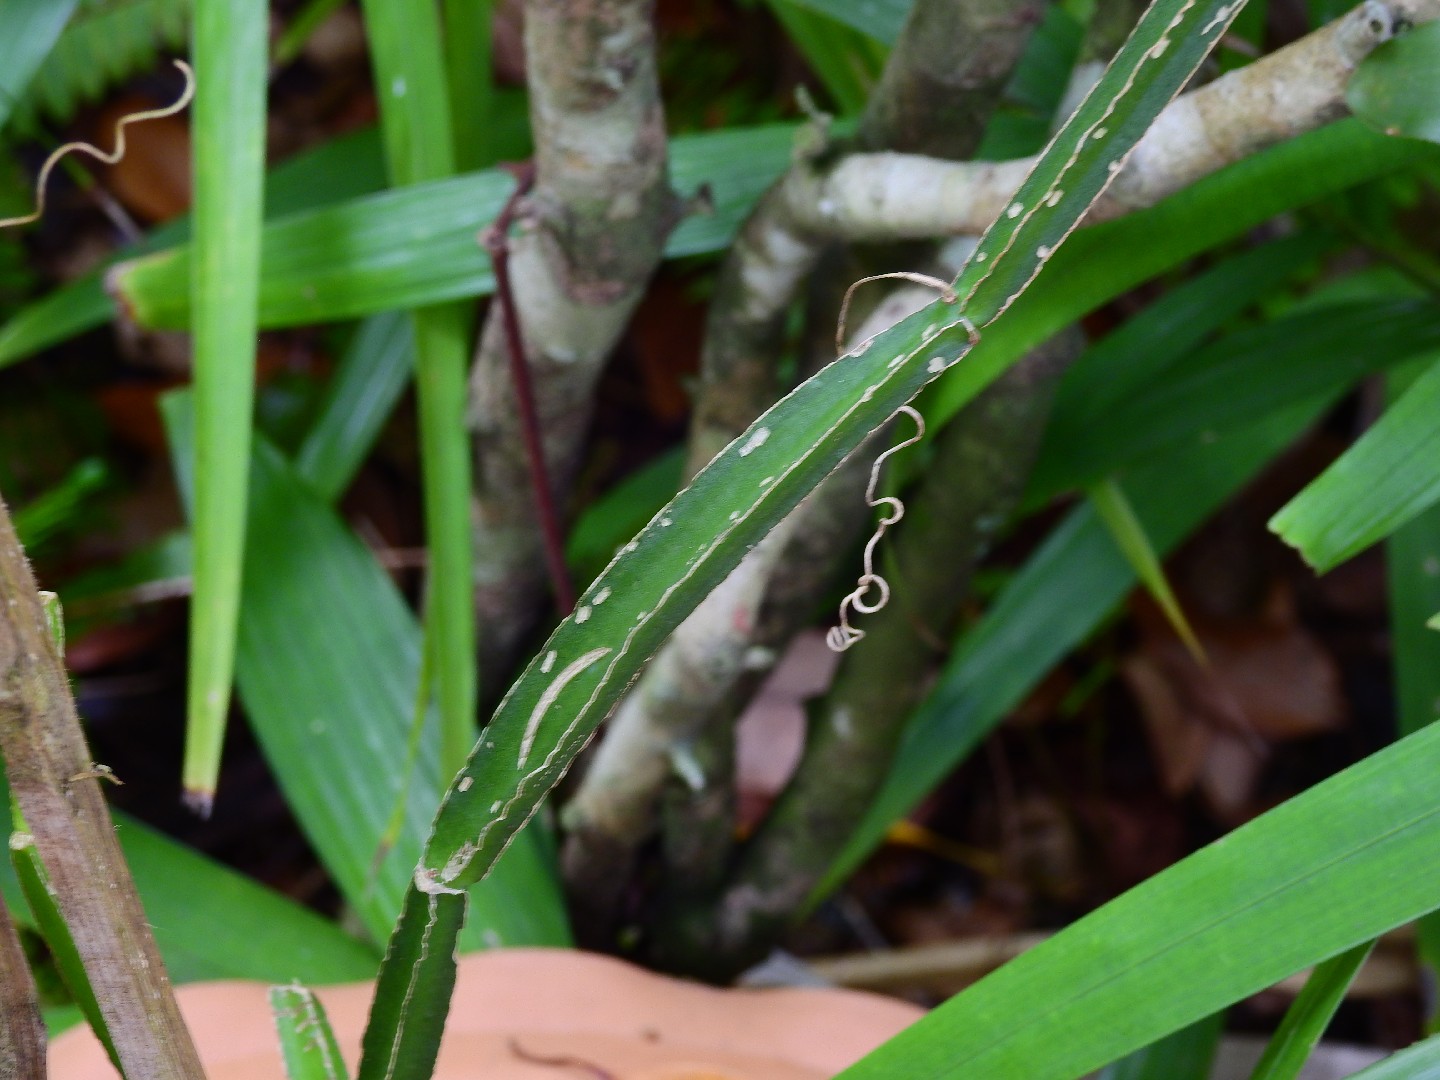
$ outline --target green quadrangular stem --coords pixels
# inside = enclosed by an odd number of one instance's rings
[[[897,526],[878,570],[890,584],[890,603],[854,623],[865,634],[846,655],[828,692],[811,707],[804,754],[791,781],[739,857],[720,894],[693,896],[661,915],[652,953],[665,966],[724,980],[764,957],[845,845],[882,784],[910,714],[922,697],[933,654],[926,642],[950,640],[956,610],[976,562],[1020,498],[1039,444],[1057,380],[1084,343],[1079,331],[1062,334],[1034,350],[972,401],[940,434],[925,478],[910,498],[911,509]]]
[[[798,387],[713,460],[618,556],[592,585],[506,697],[444,799],[381,972],[360,1080],[430,1077],[433,1053],[400,1054],[396,1048],[411,1045],[410,1017],[443,1016],[448,1006],[456,920],[446,914],[468,886],[483,877],[661,642],[764,535],[876,428],[970,351],[979,334],[1011,305],[1097,198],[1151,121],[1191,75],[1239,7],[1219,0],[1156,0],[1098,85],[1058,135],[960,276],[954,292],[858,347]],[[975,371],[976,392],[999,372]]]

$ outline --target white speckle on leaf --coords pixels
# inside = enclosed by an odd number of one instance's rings
[[[638,549],[638,541],[632,540],[623,546],[620,550],[620,554],[628,554],[632,553]]]
[[[1016,202],[1010,205],[1006,211],[1007,218],[1013,219],[1018,217],[1024,210],[1023,204]]]
[[[496,813],[502,806],[502,800],[497,799],[492,804],[489,812],[492,814]]]
[[[1090,137],[1094,140],[1099,141],[1108,135],[1108,129],[1103,126],[1095,128]]]
[[[746,457],[764,445],[770,436],[770,432],[768,428],[761,427],[756,429],[739,449],[739,456]]]
[[[594,596],[592,601],[595,606],[603,604],[612,595],[612,591],[608,586],[599,590]]]
[[[926,369],[931,373],[938,373],[946,369],[947,364],[944,358],[940,356],[931,357]]]
[[[541,672],[548,674],[552,669],[558,655],[555,650],[549,650],[545,656],[540,667]]]
[[[473,784],[473,778],[469,776],[463,776],[458,783],[457,788],[460,792],[467,792]]]
[[[988,258],[988,253],[983,251],[979,251],[974,255],[974,260],[977,264],[985,262]]]
[[[582,605],[575,611],[575,623],[582,624],[588,621],[591,615],[592,611],[591,607],[587,605]]]
[[[659,520],[658,525],[663,528],[671,526],[673,524],[673,520],[667,516],[662,516]]]
[[[760,481],[758,486],[765,487],[773,484],[775,480],[775,476],[767,476]]]
[[[738,510],[731,512],[728,516],[728,520],[732,522],[739,520],[742,513]]]
[[[396,76],[392,81],[391,91],[393,96],[397,98],[404,97],[407,91],[407,84],[404,76]]]
[[[1064,194],[1063,189],[1057,188],[1053,188],[1047,195],[1044,200],[1046,205],[1053,208],[1058,205]]]
[[[1037,258],[1042,261],[1048,260],[1053,252],[1053,248],[1043,245],[1037,246],[1036,254]]]

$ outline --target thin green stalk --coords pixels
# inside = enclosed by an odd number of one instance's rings
[[[443,0],[445,70],[448,79],[455,161],[458,171],[469,172],[493,164],[492,141],[489,137],[493,117],[492,28],[494,0]]]
[[[1290,1007],[1251,1075],[1251,1080],[1295,1080],[1345,997],[1346,992],[1373,949],[1376,941],[1372,938],[1316,966],[1302,990]]]
[[[433,633],[435,669],[441,720],[441,768],[444,775],[462,766],[473,740],[476,692],[474,611],[468,584],[473,578],[469,527],[470,471],[465,423],[465,372],[468,361],[471,327],[468,305],[444,304],[413,311],[425,518],[431,580],[439,583],[426,610],[427,635]],[[394,0],[365,0],[363,6],[380,102],[382,131],[391,183],[400,186],[442,178],[455,172],[455,157],[438,12],[433,7]]]
[[[195,255],[191,283],[194,311],[194,374],[197,416],[194,522],[194,587],[190,633],[190,663],[183,784],[188,805],[206,815],[213,802],[232,683],[244,543],[256,341],[260,234],[263,204],[267,7],[261,0],[207,0],[196,7],[193,52],[197,78],[193,117]]]

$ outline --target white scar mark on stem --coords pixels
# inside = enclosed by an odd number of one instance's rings
[[[524,769],[541,722],[546,712],[566,686],[570,682],[593,663],[607,655],[613,650],[608,647],[602,647],[588,651],[564,668],[539,696],[525,729],[520,746],[517,768]]]

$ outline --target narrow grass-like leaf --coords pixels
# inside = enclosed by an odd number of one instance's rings
[[[194,379],[196,398],[194,552],[183,786],[190,805],[207,816],[213,800],[232,685],[244,546],[247,472],[253,406],[260,226],[262,220],[268,6],[260,0],[213,0],[198,6],[194,30],[194,61],[197,72],[193,127],[195,254],[190,291],[196,314],[194,330]]]
[[[1083,230],[1057,253],[1035,289],[1023,301],[1025,315],[994,328],[971,359],[977,373],[960,382],[954,373],[939,398],[942,415],[949,416],[974,392],[973,378],[990,377],[1004,357],[1022,352],[1112,297],[1208,248],[1243,235],[1272,216],[1437,154],[1426,144],[1377,136],[1355,120],[1324,127],[1247,159],[1142,212]],[[262,263],[261,320],[264,326],[290,326],[366,315],[383,310],[487,293],[494,288],[487,258],[474,241],[475,232],[493,219],[513,183],[508,176],[489,171],[370,197],[266,226]],[[682,221],[666,246],[668,257],[716,251],[726,246],[751,205],[788,164],[793,127],[772,126],[679,137],[671,143],[672,174],[678,191],[709,183],[715,202],[715,213]],[[131,261],[116,269],[113,282],[127,306],[143,324],[183,330],[190,320],[185,295],[174,287],[187,274],[184,248]],[[0,359],[6,355],[7,335],[0,330]]]
[[[907,814],[1002,720],[1064,655],[1089,636],[1133,587],[1135,577],[1090,505],[1074,510],[1011,581],[982,621],[962,637],[934,688],[911,719],[888,778],[844,852],[815,891],[812,902],[832,892],[883,839],[890,824]],[[1127,490],[1157,551],[1170,550],[1303,430],[1332,399],[1327,397],[1297,404],[1212,440],[1196,438],[1136,470],[1127,479]]]
[[[1205,662],[1205,655],[1166,577],[1160,561],[1142,523],[1118,482],[1108,478],[1089,491],[1090,502],[1138,579],[1154,600],[1191,655],[1198,661]]]
[[[465,378],[473,319],[468,306],[453,303],[413,310],[412,321],[429,579],[442,584],[428,589],[424,616],[430,638],[440,715],[442,776],[460,765],[474,737],[476,721],[476,624],[471,589],[458,585],[474,580],[470,528],[470,466],[465,411]],[[392,185],[398,187],[445,178],[456,172],[455,140],[438,9],[433,4],[417,7],[406,0],[362,0],[380,106],[381,126]],[[459,21],[463,7],[469,7],[467,25],[454,28],[459,43],[471,42],[479,14],[473,5],[447,4],[446,13]],[[467,123],[477,120],[474,111],[466,110]]]
[[[408,317],[399,313],[385,313],[366,320],[357,331],[327,389],[320,412],[296,454],[295,469],[326,499],[333,502],[348,486],[408,382],[412,373],[413,337]]]
[[[1213,1059],[1223,1032],[1225,1013],[1218,1012],[1197,1022],[1172,1033],[1108,1066],[1098,1074],[1096,1080],[1208,1080]]]
[[[795,6],[806,8],[839,21],[886,45],[894,45],[915,0],[790,0]]]
[[[5,126],[16,103],[23,95],[33,76],[54,45],[76,5],[77,0],[9,0],[0,9],[6,31],[0,41],[0,130]]]
[[[265,199],[266,218],[276,218],[366,194],[384,186],[377,131],[364,129],[354,134],[334,139],[277,166],[267,177]],[[97,270],[53,291],[21,310],[0,328],[0,368],[109,321],[116,314],[116,305],[102,284],[103,270]],[[189,217],[162,225],[124,254],[132,257],[183,242],[190,236]],[[188,302],[188,266],[173,283]]]
[[[1432,727],[1393,745],[1269,812],[1114,900],[965,991],[841,1074],[844,1080],[880,1078],[995,1080],[1066,1080],[1434,908],[1440,900],[1440,862],[1430,857],[1440,840],[1440,797],[1429,778],[1440,765],[1440,727]]]
[[[74,940],[59,908],[55,894],[36,849],[34,839],[25,831],[12,832],[9,841],[10,860],[37,929],[45,942],[57,971],[91,1029],[103,1045],[112,1064],[123,1075],[119,1057]]]
[[[1373,949],[1376,941],[1370,939],[1316,966],[1267,1045],[1251,1076],[1251,1080],[1295,1080],[1342,1002],[1349,987]]]
[[[373,978],[380,952],[343,931],[339,926],[283,896],[136,821],[117,814],[118,836],[172,979],[177,983],[222,979],[247,979],[281,983],[299,978],[310,984],[334,984]]]
[[[87,502],[109,480],[109,473],[103,461],[97,458],[86,458],[80,462],[55,486],[13,511],[12,521],[23,545],[31,551],[68,527],[83,511]]]
[[[1440,23],[1431,22],[1419,25],[1393,40],[1384,43],[1363,60],[1347,87],[1346,102],[1356,115],[1382,132],[1440,143]]]
[[[1440,360],[1439,356],[1365,435],[1271,518],[1270,528],[1296,549],[1318,571],[1325,572],[1387,536],[1440,500],[1440,432],[1433,421],[1440,406]]]
[[[1440,1036],[1433,1036],[1352,1075],[1351,1080],[1440,1080]]]
[[[770,7],[792,41],[818,76],[842,115],[858,115],[878,79],[887,50],[872,38],[831,17],[816,12],[793,0],[769,0]]]
[[[258,439],[252,458],[245,589],[237,656],[237,679],[248,717],[294,813],[362,925],[380,942],[392,929],[440,789],[435,726],[429,726],[409,789],[405,827],[390,858],[373,874],[372,861],[403,780],[400,772],[420,669],[421,632],[394,583],[332,509],[267,442]],[[553,871],[533,836],[525,836],[507,854],[496,877],[475,890],[465,947],[569,944],[568,930]],[[192,433],[192,413],[183,393],[162,402],[176,460],[183,463]],[[189,491],[189,476],[181,471],[181,495]]]
[[[348,1071],[322,1004],[312,991],[300,985],[271,987],[268,996],[279,1039],[287,1080],[348,1080]]]
[[[1427,302],[1357,301],[1301,312],[1228,335],[1222,341],[1184,357],[1135,395],[1092,415],[1096,422],[1086,426],[1067,421],[1067,441],[1054,444],[1033,487],[1047,495],[1092,482],[1143,461],[1180,440],[1207,433],[1214,435],[1301,397],[1321,393],[1401,363],[1440,344],[1440,305]],[[1405,478],[1379,481],[1384,474],[1364,473],[1365,481],[1394,495],[1404,489]],[[1414,460],[1410,476],[1423,469],[1423,461]],[[1352,529],[1365,519],[1345,515]],[[1308,542],[1303,550],[1309,558],[1318,550]],[[1367,342],[1363,350],[1353,346],[1359,340]],[[1281,534],[1295,544],[1288,529]],[[1302,519],[1316,523],[1317,514]],[[1286,509],[1276,520],[1286,520]]]
[[[493,169],[360,198],[323,210],[300,214],[268,226],[263,237],[261,319],[264,326],[298,325],[364,315],[490,293],[494,286],[488,257],[476,240],[477,231],[492,221],[513,188],[513,177],[499,169]],[[688,217],[672,234],[665,250],[670,257],[718,251],[728,245],[749,208],[789,164],[796,126],[784,124],[676,137],[671,144],[671,170],[675,189],[688,193],[708,184],[714,212]],[[128,310],[145,325],[183,330],[191,319],[185,296],[173,294],[174,282],[184,280],[190,254],[183,246],[116,267],[112,280]]]
[[[467,763],[447,791],[410,893],[407,912],[481,879],[660,643],[751,548],[871,432],[972,348],[975,334],[997,318],[1049,258],[1045,243],[1059,245],[1103,188],[1112,162],[1122,157],[1188,77],[1237,9],[1218,0],[1157,0],[1085,104],[1077,110],[1015,197],[1028,211],[1003,220],[985,237],[959,280],[959,299],[942,299],[858,347],[796,388],[710,463],[618,556],[590,588],[503,700]],[[411,980],[433,950],[449,952],[450,942],[412,928],[391,937],[361,1069],[362,1080],[428,1078],[429,1062],[390,1068],[409,1039],[405,1009],[444,1016],[450,991],[442,978]],[[405,990],[403,1002],[378,1000]]]
[[[1062,378],[1039,456],[1028,483],[1025,507],[1034,508],[1076,482],[1077,472],[1068,464],[1072,455],[1085,453],[1090,439],[1108,424],[1111,409],[1124,407],[1125,400],[1164,382],[1169,370],[1234,318],[1274,291],[1333,244],[1326,235],[1310,229],[1232,256],[1174,288],[1087,349]],[[1103,475],[1096,466],[1094,476]]]
[[[380,951],[361,943],[328,919],[118,812],[115,816],[116,833],[171,979],[177,983],[231,978],[278,982],[301,979],[313,985],[351,982],[374,977]],[[0,863],[0,885],[10,903],[25,906],[10,860]],[[10,804],[8,786],[0,775],[0,805]]]

